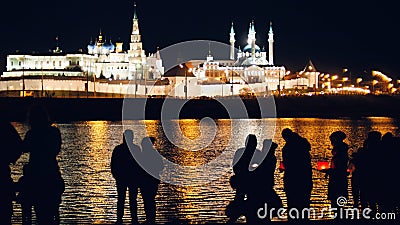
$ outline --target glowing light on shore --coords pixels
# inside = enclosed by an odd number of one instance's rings
[[[331,89],[331,92],[334,93],[346,92],[347,93],[361,94],[363,95],[370,94],[371,91],[367,88],[369,86],[367,86],[363,88],[359,87],[340,87]]]
[[[375,77],[379,78],[380,79],[384,82],[391,82],[392,80],[392,78],[391,78],[379,71],[372,71],[372,76]]]

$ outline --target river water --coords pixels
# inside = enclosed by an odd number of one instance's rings
[[[166,166],[161,176],[165,182],[161,183],[156,197],[157,207],[157,222],[163,223],[168,222],[202,223],[213,222],[227,222],[224,212],[225,206],[234,198],[234,193],[229,184],[229,178],[232,174],[231,166],[232,156],[235,150],[244,146],[246,136],[251,133],[256,134],[261,149],[263,139],[270,138],[279,145],[276,154],[279,163],[284,142],[280,134],[282,130],[288,127],[308,139],[311,144],[312,164],[315,169],[318,160],[331,157],[329,135],[336,130],[343,130],[347,135],[346,142],[351,146],[349,154],[360,147],[368,131],[375,130],[383,133],[388,132],[399,135],[400,119],[370,117],[355,119],[318,119],[314,118],[241,120],[184,120],[168,121],[163,124],[159,121],[126,121],[122,122],[92,121],[58,124],[63,139],[62,150],[58,158],[62,174],[66,184],[66,189],[63,195],[60,210],[62,224],[77,224],[88,223],[95,224],[115,222],[117,197],[115,183],[110,171],[110,161],[113,148],[122,141],[122,133],[125,128],[133,129],[135,133],[135,143],[139,144],[143,136],[153,136],[157,138],[156,148],[166,159],[173,163]],[[328,181],[321,172],[313,170],[312,206],[319,211],[330,206],[326,198]],[[12,176],[15,182],[22,174],[22,166],[29,160],[29,154],[24,154],[12,168]],[[283,174],[277,169],[275,175],[275,189],[286,205],[286,199],[283,190]],[[29,127],[26,123],[12,123],[23,138]],[[19,204],[14,204],[14,215],[13,220],[16,224],[21,221],[21,212]],[[143,222],[145,218],[142,199],[139,193],[139,220]],[[128,206],[126,203],[125,222],[130,221]],[[196,169],[206,164],[212,164],[208,170]],[[174,165],[184,166],[185,171],[181,172],[182,167],[174,167]]]

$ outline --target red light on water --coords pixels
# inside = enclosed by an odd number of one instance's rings
[[[327,161],[318,161],[317,166],[317,170],[320,171],[325,170],[330,168],[329,162]]]
[[[285,170],[285,166],[284,166],[283,162],[280,162],[279,169],[280,170],[284,171]]]

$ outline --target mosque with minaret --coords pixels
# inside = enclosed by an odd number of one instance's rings
[[[126,52],[123,48],[124,43],[118,40],[114,42],[110,38],[106,39],[104,33],[100,31],[97,38],[87,45],[87,53],[83,49],[74,53],[64,53],[58,43],[54,50],[44,54],[27,54],[15,53],[7,56],[7,70],[1,75],[0,91],[15,92],[22,92],[24,97],[26,90],[36,93],[42,93],[37,96],[43,96],[43,92],[52,91],[66,91],[79,93],[86,92],[112,94],[119,93],[121,96],[129,90],[134,91],[134,95],[155,95],[179,97],[220,96],[237,95],[250,93],[259,94],[267,94],[286,88],[292,88],[301,85],[305,87],[318,87],[318,75],[307,75],[307,73],[289,80],[284,78],[287,73],[284,66],[274,64],[274,35],[272,22],[263,29],[268,33],[268,40],[257,40],[254,20],[250,23],[245,47],[237,45],[234,23],[227,31],[230,45],[226,45],[229,52],[229,58],[223,59],[214,59],[210,45],[208,54],[204,59],[192,60],[175,67],[165,72],[161,54],[159,49],[154,53],[147,54],[143,48],[142,40],[139,28],[139,22],[136,10],[136,2],[134,4],[129,48]],[[130,80],[136,80],[133,89],[128,88]],[[259,43],[268,43],[268,49],[260,48]],[[149,88],[149,81],[155,84]],[[179,67],[183,68],[184,72],[179,72]]]
[[[214,59],[211,50],[205,60],[193,60],[190,65],[194,66],[191,70],[193,71],[193,75],[198,79],[196,84],[207,85],[206,89],[210,92],[212,90],[211,86],[216,85],[215,95],[225,95],[249,92],[260,93],[266,93],[283,87],[285,84],[280,82],[285,75],[286,71],[285,66],[274,65],[274,35],[271,22],[265,30],[268,32],[268,39],[264,42],[268,42],[268,51],[259,47],[256,38],[256,31],[254,21],[252,21],[249,26],[247,38],[247,44],[243,47],[235,45],[236,43],[234,24],[232,23],[229,35],[229,41],[230,45],[229,50],[229,59]],[[235,84],[226,92],[220,90],[224,84]],[[237,90],[233,89],[240,88]]]

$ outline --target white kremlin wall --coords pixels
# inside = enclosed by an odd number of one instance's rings
[[[95,88],[96,93],[117,94],[135,96],[135,88],[137,87],[136,95],[142,96],[147,95],[161,95],[181,98],[185,98],[184,86],[185,84],[184,79],[178,79],[171,82],[171,85],[152,85],[136,84],[132,80],[130,84],[116,83],[93,82],[91,81],[88,82],[89,92],[93,93]],[[191,98],[203,96],[211,97],[228,96],[232,95],[231,90],[231,84],[198,85],[195,78],[188,79],[188,98]],[[83,80],[63,80],[43,79],[43,88],[45,92],[62,91],[85,92],[85,85],[87,82]],[[265,84],[257,83],[259,84],[233,84],[233,95],[238,95],[244,89],[252,90],[256,93],[265,92],[266,88]],[[11,80],[0,82],[0,91],[22,91],[22,80]],[[33,91],[40,92],[42,89],[42,83],[41,79],[33,80],[29,79],[25,81],[25,88],[26,92]],[[270,91],[276,88],[271,88]]]

